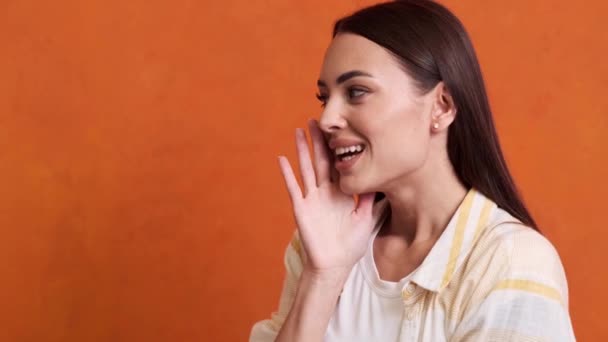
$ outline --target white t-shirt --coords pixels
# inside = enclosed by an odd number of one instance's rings
[[[380,278],[377,270],[373,252],[373,242],[380,230],[378,226],[374,231],[365,255],[353,268],[338,301],[335,312],[329,323],[325,339],[329,341],[396,341],[399,335],[405,313],[402,295],[403,289],[410,285],[410,278],[415,271],[397,282],[385,281]]]

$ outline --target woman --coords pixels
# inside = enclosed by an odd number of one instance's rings
[[[319,121],[308,122],[314,148],[314,164],[309,153],[304,131],[297,129],[296,140],[303,187],[299,187],[289,162],[283,157],[279,158],[298,228],[284,256],[287,272],[278,312],[270,319],[255,324],[249,341],[574,341],[568,310],[567,284],[561,260],[550,242],[541,235],[516,190],[499,145],[480,69],[471,43],[460,21],[444,7],[429,0],[405,0],[374,5],[336,22],[333,38],[325,56],[318,84],[323,110]]]

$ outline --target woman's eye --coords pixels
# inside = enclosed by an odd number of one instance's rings
[[[316,98],[322,103],[321,106],[321,107],[325,107],[327,100],[327,96],[325,95],[320,94],[316,94]]]
[[[349,88],[347,91],[347,96],[350,100],[358,98],[362,96],[369,91],[366,90],[357,88]],[[316,97],[321,103],[321,107],[325,107],[327,103],[329,96],[317,92]]]
[[[349,89],[348,90],[348,94],[351,99],[359,97],[366,93],[366,91],[362,89],[355,88],[351,88]]]

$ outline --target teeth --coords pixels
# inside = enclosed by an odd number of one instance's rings
[[[343,147],[339,147],[335,149],[335,155],[338,156],[350,152],[359,152],[363,150],[363,145],[352,145],[354,146]]]

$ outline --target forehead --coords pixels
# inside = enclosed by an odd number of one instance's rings
[[[366,38],[361,36],[349,33],[340,33],[333,38],[325,54],[320,74],[320,79],[330,81],[340,74],[352,70],[359,70],[371,73],[375,76],[392,73],[401,70],[397,61],[391,53],[381,46]]]

